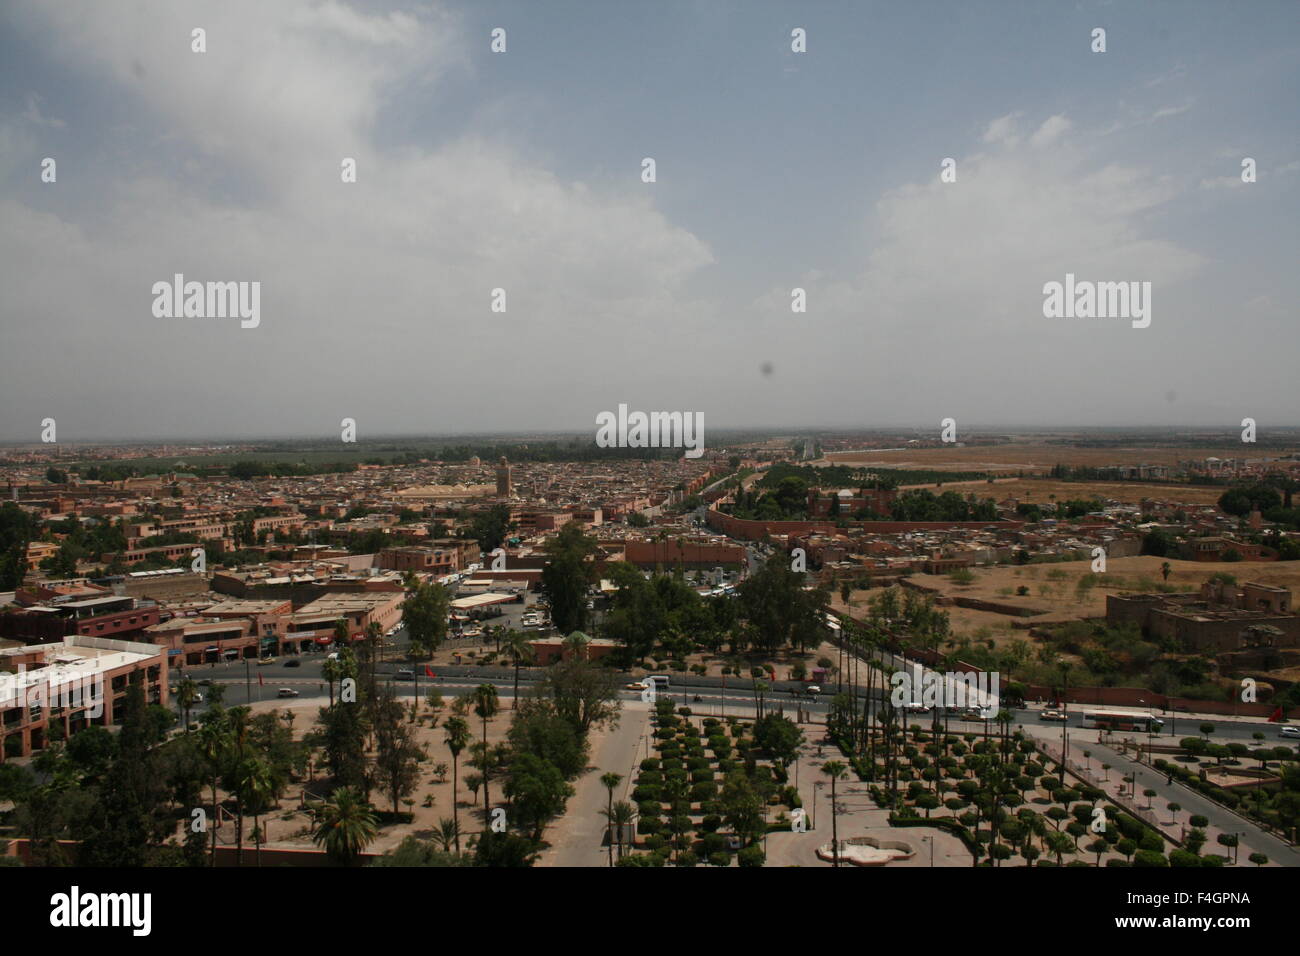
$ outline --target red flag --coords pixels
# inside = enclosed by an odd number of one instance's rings
[[[1281,719],[1283,714],[1282,707],[1278,706],[1270,716],[1267,722],[1279,722]]]
[[[259,673],[259,686],[264,686],[264,684],[263,675]]]
[[[437,676],[431,669],[427,664],[424,669],[427,676],[431,678],[436,678]]]

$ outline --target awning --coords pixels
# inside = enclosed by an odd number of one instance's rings
[[[329,645],[333,643],[333,637],[318,637],[314,639],[316,644],[320,645],[325,646]]]

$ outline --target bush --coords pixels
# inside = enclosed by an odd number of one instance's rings
[[[1143,849],[1138,851],[1134,858],[1133,866],[1138,867],[1151,868],[1166,867],[1170,864],[1161,853],[1150,850]]]
[[[740,867],[760,867],[764,865],[765,861],[765,856],[760,845],[753,845],[740,850],[737,856],[737,860]]]

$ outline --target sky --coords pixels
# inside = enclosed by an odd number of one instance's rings
[[[954,2],[441,2],[75,1],[0,4],[0,442],[38,442],[44,418],[55,418],[60,440],[329,436],[351,417],[360,436],[590,428],[606,409],[701,413],[706,428],[860,428],[986,425],[1235,427],[1248,416],[1260,427],[1299,425],[1296,376],[1300,243],[1300,3]],[[1070,275],[1094,282],[1151,282],[1151,320],[1045,317],[1044,285]],[[153,286],[179,273],[188,281],[260,282],[260,321],[155,315]],[[342,182],[343,158],[356,160],[356,182]],[[192,51],[194,28],[206,30],[206,53]],[[793,289],[805,290],[806,312],[791,311]],[[1242,182],[1242,159],[1255,160],[1256,181]],[[1093,52],[1093,29],[1105,29],[1106,52]],[[43,159],[55,159],[55,182],[42,182]],[[505,312],[492,312],[493,289],[505,289]],[[806,31],[806,53],[792,50],[793,30]],[[505,30],[505,53],[490,49],[495,28]],[[955,160],[955,182],[941,180],[943,160]],[[643,182],[644,158],[655,159],[655,182]]]

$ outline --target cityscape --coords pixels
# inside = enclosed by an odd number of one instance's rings
[[[1033,906],[1044,929],[1068,869],[1089,870],[1087,928],[1234,931],[1284,920],[1280,868],[1300,866],[1300,427],[1294,382],[1300,159],[1300,9],[1291,3],[890,3],[313,0],[147,3],[12,5],[0,17],[0,718],[0,874],[18,923],[175,939],[194,930],[185,892],[220,898],[239,869],[252,892],[278,904],[276,871],[374,886],[405,913],[421,896],[384,870],[772,869],[830,871],[901,896],[899,913],[922,918],[934,889],[987,907]],[[289,908],[271,915],[267,940],[296,935]]]

